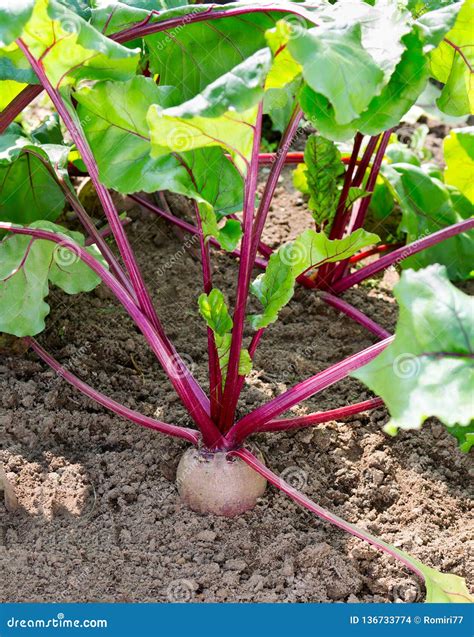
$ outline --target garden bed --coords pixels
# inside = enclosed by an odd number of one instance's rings
[[[16,489],[20,508],[11,514],[0,504],[1,534],[2,601],[153,601],[370,602],[423,600],[423,591],[415,577],[404,572],[399,564],[309,514],[270,487],[254,510],[235,520],[195,514],[180,504],[174,482],[176,466],[185,444],[142,429],[115,417],[71,388],[33,355],[5,355],[0,362],[0,434],[4,444],[0,456]],[[469,571],[467,544],[474,528],[468,500],[470,459],[456,448],[455,440],[436,422],[392,439],[380,431],[387,414],[381,408],[366,416],[357,416],[294,433],[265,434],[255,437],[269,466],[322,506],[366,528],[435,568],[465,576]],[[101,286],[94,294],[69,297],[53,289],[50,298],[52,309],[47,330],[39,339],[59,361],[98,389],[133,408],[175,424],[192,425],[154,357],[123,312]],[[264,335],[239,410],[243,414],[296,382],[375,342],[374,336],[321,302],[315,293],[299,288],[278,322]],[[205,383],[207,348],[205,326],[198,316],[197,299],[202,287],[197,242],[184,241],[163,221],[134,209],[135,223],[127,228],[166,330],[200,382]],[[288,168],[277,192],[264,238],[275,244],[307,228],[311,220],[293,189]],[[347,293],[344,297],[388,329],[394,329],[397,309],[389,292],[396,274],[391,270],[378,282]],[[305,402],[308,413],[370,398],[370,394],[358,381],[347,379]],[[234,301],[229,283],[236,280],[237,264],[230,256],[215,253],[215,285]],[[171,263],[175,275],[165,276]]]

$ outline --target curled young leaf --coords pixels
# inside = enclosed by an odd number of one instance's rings
[[[222,336],[232,330],[233,322],[228,310],[226,302],[222,293],[219,289],[215,288],[208,294],[201,294],[198,300],[200,312],[207,324],[215,334]]]
[[[215,288],[208,294],[201,294],[198,300],[200,312],[206,322],[208,327],[214,332],[215,341],[219,360],[222,382],[225,383],[231,348],[233,322],[228,310],[226,302],[222,293],[219,289]],[[239,375],[245,376],[252,370],[252,362],[249,354],[246,349],[242,349],[239,361]]]
[[[317,135],[312,135],[308,138],[305,148],[304,158],[305,160],[307,185],[310,196],[308,205],[316,222],[320,225],[325,222],[331,223],[336,210],[339,192],[338,182],[344,171],[341,155],[334,142]]]

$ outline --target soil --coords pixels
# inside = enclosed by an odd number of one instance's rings
[[[1,601],[79,602],[88,601],[148,602],[181,601],[214,602],[349,602],[422,601],[422,586],[399,564],[304,511],[271,487],[253,510],[235,519],[197,515],[180,503],[174,481],[176,467],[187,444],[144,430],[105,411],[62,381],[31,353],[10,352],[0,358],[0,423],[2,446],[0,457],[19,502],[16,510],[8,511],[0,501]],[[472,458],[459,452],[453,439],[438,422],[427,423],[421,430],[388,437],[381,428],[388,418],[384,408],[367,414],[297,432],[259,435],[254,437],[269,466],[323,506],[395,544],[435,568],[465,576],[471,573],[473,518],[469,497]],[[95,387],[131,407],[176,424],[191,425],[183,408],[138,332],[105,289],[99,288],[93,294],[69,297],[53,289],[49,299],[53,312],[39,341],[65,365]],[[316,294],[300,287],[279,321],[263,338],[238,411],[244,414],[296,382],[375,342],[375,336],[323,304]],[[196,310],[200,284],[200,266],[195,253],[196,245],[151,215],[134,211],[135,222],[127,228],[166,329],[201,383],[206,383],[206,332]],[[292,189],[290,172],[286,170],[271,212],[265,238],[274,245],[308,227],[309,218],[302,201]],[[390,291],[395,275],[390,271],[383,278],[346,293],[346,298],[390,330],[394,328],[397,313]],[[344,380],[293,411],[298,414],[343,405],[371,396],[356,380]],[[213,252],[215,282],[233,302],[237,265],[231,257]]]

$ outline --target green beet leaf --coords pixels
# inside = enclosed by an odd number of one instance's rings
[[[197,148],[190,151],[178,136],[174,137],[174,151],[153,158],[146,116],[153,103],[165,108],[175,103],[175,91],[170,87],[158,87],[151,78],[137,77],[125,82],[100,82],[91,87],[84,87],[76,92],[75,97],[79,103],[78,111],[81,122],[98,164],[102,183],[124,194],[142,191],[151,192],[167,190],[193,198],[198,204],[205,237],[214,236],[225,250],[233,250],[240,239],[241,231],[239,221],[227,220],[223,228],[220,223],[224,216],[241,209],[243,192],[242,178],[235,166],[225,158],[224,152],[220,147]]]
[[[206,87],[200,94],[181,105],[165,109],[158,106],[151,106],[147,118],[151,133],[152,149],[152,157],[156,158],[171,152],[190,151],[199,148],[220,147],[230,154],[240,171],[245,173],[252,150],[257,107],[258,102],[263,99],[265,79],[271,64],[271,51],[266,48],[261,50]]]
[[[65,204],[65,198],[62,190],[53,176],[55,168],[64,166],[67,158],[68,147],[50,144],[41,145],[21,134],[7,133],[0,136],[0,220],[21,224],[28,224],[41,219],[55,221],[63,211]]]
[[[30,135],[36,143],[62,145],[64,144],[64,140],[61,128],[59,116],[57,113],[49,114],[38,127],[31,131]]]
[[[360,25],[362,46],[382,70],[384,74],[383,85],[387,84],[402,56],[406,48],[403,37],[412,31],[413,18],[401,2],[394,0],[377,0],[372,7],[364,0],[352,1],[344,4],[343,10],[341,4],[335,4],[326,8],[324,12],[324,22],[327,28],[336,29],[344,31],[356,24]]]
[[[28,20],[21,19],[22,29],[18,34],[35,59],[40,59],[45,72],[53,86],[57,88],[84,80],[111,79],[124,80],[134,75],[139,59],[139,49],[132,50],[113,41],[106,37],[74,11],[54,0],[36,0],[33,10]],[[0,61],[0,78],[27,82],[31,81],[31,72],[23,54],[16,44],[11,44],[3,49]]]
[[[16,0],[12,2],[12,0],[0,0],[0,47],[4,47],[15,41],[22,33],[25,25],[30,18],[35,4],[35,0]]]
[[[408,34],[403,38],[406,48],[401,59],[387,85],[382,89],[381,93],[371,100],[366,110],[357,118],[345,125],[341,125],[336,121],[334,109],[327,98],[315,92],[308,86],[304,86],[300,93],[300,103],[306,115],[323,136],[338,141],[349,140],[358,131],[368,135],[375,135],[397,125],[403,116],[414,104],[426,85],[428,78],[428,66],[420,38],[413,34]]]
[[[392,555],[404,563],[410,566],[424,582],[426,591],[425,603],[473,603],[474,599],[468,589],[465,579],[452,573],[444,573],[426,565],[416,558],[404,551],[380,539],[373,536],[364,530],[364,537],[369,541],[373,540],[388,549]],[[353,531],[359,530],[354,525],[350,525]]]
[[[3,111],[8,104],[26,87],[26,84],[12,80],[0,80],[0,112]],[[0,70],[1,68],[2,61],[0,56]],[[1,76],[1,69],[0,71],[0,78]]]
[[[308,205],[316,222],[320,225],[325,222],[332,222],[336,209],[339,193],[338,181],[344,172],[341,155],[334,142],[317,135],[311,135],[308,139],[305,147],[304,160],[305,158],[307,186],[310,196]]]
[[[474,599],[468,589],[465,579],[452,573],[443,573],[433,568],[426,565],[409,554],[386,543],[400,558],[409,562],[420,573],[423,578],[426,590],[426,594],[425,603],[473,603]]]
[[[367,105],[357,116],[341,118],[338,114],[336,105],[328,94],[309,82],[301,89],[300,102],[307,117],[322,135],[330,139],[342,141],[349,139],[358,131],[368,135],[374,135],[397,125],[403,116],[414,104],[426,86],[429,75],[428,53],[448,33],[461,3],[454,4],[451,11],[432,3],[421,12],[414,10],[419,19],[414,19],[398,1],[375,2],[373,7],[361,2],[365,9],[357,9],[357,3],[352,3],[342,11],[340,3],[336,3],[332,8],[334,19],[333,27],[359,23],[361,27],[361,43],[365,51],[370,54],[384,72],[383,82],[374,90],[366,90]],[[382,44],[380,34],[387,35]],[[348,94],[348,87],[340,99]],[[429,55],[436,56],[436,50]],[[445,40],[439,46],[444,47]]]
[[[416,20],[416,24],[420,29],[423,35],[424,45],[425,51],[431,51],[440,44],[449,29],[453,27],[455,23],[463,2],[456,2],[452,0],[446,0],[443,2],[435,2],[432,0],[428,3],[424,2],[414,9],[414,13]]]
[[[360,115],[368,106],[372,97],[379,92],[384,78],[383,72],[377,65],[372,57],[366,52],[361,43],[361,30],[358,24],[350,29],[339,32],[333,31],[323,31],[318,27],[311,31],[305,32],[289,42],[288,47],[293,57],[302,66],[304,79],[309,87],[326,98],[332,105],[336,122],[342,125],[347,124]]]
[[[459,448],[463,453],[468,453],[474,445],[474,419],[469,425],[465,426],[453,426],[447,428],[448,432],[456,438],[458,442]]]
[[[233,322],[231,317],[224,297],[222,293],[219,289],[215,288],[208,294],[201,294],[198,300],[199,308],[201,314],[206,322],[208,327],[213,331],[219,360],[219,364],[221,372],[222,382],[225,382],[230,354]],[[242,349],[239,361],[239,375],[245,376],[252,370],[252,362],[249,354],[246,349]]]
[[[69,294],[92,291],[100,282],[100,278],[86,265],[79,259],[78,254],[61,245],[50,241],[34,239],[25,235],[16,235],[8,234],[0,243],[0,331],[20,337],[36,335],[45,328],[45,319],[51,309],[45,300],[49,292],[49,283],[56,285]],[[39,228],[50,231],[74,241],[80,246],[84,246],[84,237],[79,233],[70,231],[62,227],[47,221],[38,221],[29,225],[33,228]],[[105,266],[105,262],[94,245],[86,249]]]
[[[474,204],[474,127],[451,130],[449,135],[445,138],[443,143],[444,151],[444,157],[447,167],[445,171],[444,178],[447,183],[455,187],[469,200]]]
[[[399,66],[411,43],[408,37],[413,28],[413,20],[410,14],[400,3],[393,0],[379,0],[373,8],[365,2],[350,2],[341,11],[341,5],[337,3],[324,9],[318,28],[300,34],[288,43],[288,47],[294,57],[303,67],[303,74],[307,84],[304,92],[305,112],[324,136],[341,139],[352,136],[348,131],[357,130],[357,125],[351,123],[366,112],[372,102],[390,82],[392,86],[388,93],[393,97],[399,93],[394,90],[394,84],[398,84]],[[379,126],[371,121],[376,112],[382,114],[386,106],[384,97],[384,105],[375,102],[368,116],[367,125]],[[329,129],[320,127],[320,119],[326,122],[326,128],[331,120],[334,134],[329,134]],[[415,76],[411,75],[407,82],[413,82]]]
[[[472,79],[472,69],[474,65],[474,51],[472,31],[472,17],[474,10],[474,0],[464,0],[453,27],[435,49],[430,53],[430,66],[432,75],[445,85],[437,102],[440,109],[449,115],[456,116],[468,115],[474,111],[474,91]],[[455,6],[453,12],[455,16],[457,12]],[[456,3],[458,8],[460,3]]]
[[[162,83],[179,87],[181,94],[181,101],[187,101],[199,93],[208,85],[224,75],[267,45],[265,34],[287,15],[291,23],[298,29],[303,29],[313,26],[323,8],[319,5],[312,6],[283,1],[278,3],[282,11],[274,12],[266,12],[267,3],[257,1],[247,5],[253,12],[211,21],[188,23],[183,28],[172,30],[172,40],[168,31],[158,33],[144,37],[149,54],[151,72],[159,75]],[[206,6],[192,5],[179,9],[163,12],[154,19],[160,21],[173,17],[184,16],[211,9],[210,5]],[[226,11],[240,5],[231,4],[222,6],[212,5],[212,11]],[[255,11],[261,5],[262,11]]]
[[[226,302],[222,293],[219,289],[215,288],[208,295],[203,293],[199,298],[199,309],[208,326],[212,329],[215,334],[222,336],[232,330],[233,322],[228,310]]]
[[[404,272],[394,291],[399,307],[399,314],[394,341],[376,358],[367,365],[352,374],[383,399],[390,413],[391,419],[387,427],[388,433],[395,433],[397,429],[418,429],[428,417],[435,416],[448,427],[469,426],[474,416],[474,403],[472,399],[472,389],[474,385],[474,300],[451,284],[442,265],[433,265],[417,272],[410,270]]]
[[[410,561],[419,568],[424,578],[426,590],[426,596],[425,603],[474,603],[474,599],[469,592],[464,578],[450,573],[442,573],[434,569],[423,564],[417,560],[410,558]]]
[[[161,14],[169,14],[166,10],[182,6],[187,4],[186,0],[102,0],[104,1],[91,3],[95,5],[89,10],[91,22],[96,29],[108,35],[119,32],[136,24],[146,20],[150,21],[150,12],[155,11]],[[157,15],[154,19],[158,19]]]
[[[403,163],[384,166],[381,171],[390,184],[402,212],[402,219],[399,229],[406,234],[408,243],[472,216],[474,209],[470,202],[458,192],[449,188],[436,177],[432,177],[422,167]],[[454,280],[469,278],[473,269],[471,256],[474,249],[474,232],[468,231],[457,235],[428,249],[402,260],[402,267],[407,268],[420,269],[435,262],[446,265],[450,278]]]
[[[364,247],[375,244],[379,241],[379,237],[360,228],[342,240],[331,240],[323,233],[308,229],[293,241],[286,244],[272,254],[265,272],[257,277],[251,286],[251,291],[257,298],[263,306],[263,314],[250,316],[251,325],[256,329],[263,328],[277,320],[279,311],[286,305],[293,296],[296,278],[309,269],[316,269],[326,263],[341,261],[351,256]]]

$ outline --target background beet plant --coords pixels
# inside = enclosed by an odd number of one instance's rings
[[[468,28],[473,2],[353,1],[342,4],[277,2],[182,6],[178,3],[109,2],[92,8],[85,2],[63,3],[56,0],[25,1],[21,3],[0,2],[0,75],[2,87],[0,154],[0,331],[24,338],[38,355],[76,388],[121,416],[165,434],[188,440],[195,448],[184,455],[178,471],[178,487],[184,500],[198,511],[235,515],[251,507],[269,482],[315,514],[399,559],[425,582],[428,601],[471,601],[464,580],[454,575],[444,575],[325,510],[274,474],[245,443],[253,433],[305,427],[386,405],[391,415],[386,431],[419,428],[428,416],[437,416],[468,450],[473,441],[472,401],[474,345],[472,300],[449,281],[471,277],[473,190],[466,172],[474,157],[473,130],[454,130],[445,143],[446,173],[421,160],[420,149],[400,145],[392,131],[425,88],[431,76],[443,84],[437,105],[450,115],[466,115],[471,109],[470,76],[473,62]],[[46,301],[51,283],[69,294],[89,291],[102,282],[111,290],[147,340],[188,412],[194,427],[181,427],[144,416],[99,393],[65,369],[33,338],[44,329],[49,307]],[[208,330],[209,388],[204,391],[168,337],[150,297],[112,195],[113,190],[132,199],[199,238],[204,291],[197,301]],[[237,403],[260,340],[292,297],[296,283],[321,291],[321,298],[365,326],[381,340],[374,345],[301,382],[241,418]],[[260,239],[284,163],[296,163],[295,182],[306,195],[315,225],[274,252]],[[406,269],[394,291],[401,311],[394,336],[338,296],[346,289],[397,263]],[[288,409],[351,374],[363,382],[379,397],[332,411],[280,419]],[[211,250],[215,246],[240,259],[234,308],[212,281]],[[106,225],[99,231],[77,196],[70,175],[89,174],[106,217]],[[57,113],[34,131],[12,121],[44,89]],[[196,223],[185,221],[143,194],[165,191],[186,196],[192,203]],[[261,153],[263,115],[268,115],[283,135],[276,153]],[[85,234],[56,224],[66,205],[73,210]],[[265,163],[271,166],[262,196],[257,198],[258,168]],[[307,137],[304,153],[288,152],[292,143],[299,136]],[[249,294],[259,300],[260,312],[247,315]],[[359,269],[356,264],[378,252],[382,257]],[[254,328],[253,339],[244,343],[244,326]],[[340,143],[351,141],[346,154]]]

